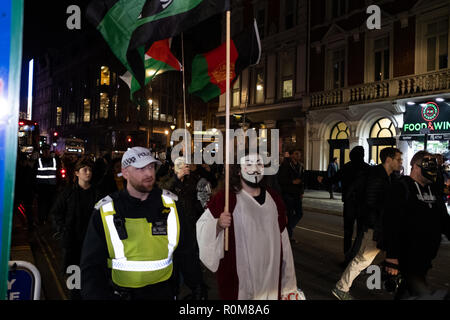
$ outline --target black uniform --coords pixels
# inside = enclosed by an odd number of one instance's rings
[[[133,289],[119,287],[113,284],[111,278],[111,270],[106,266],[109,256],[100,210],[95,210],[91,218],[83,246],[81,261],[81,287],[83,299],[118,299],[173,300],[175,295],[175,283],[174,275],[168,280],[141,288]],[[150,222],[155,220],[164,206],[161,198],[162,191],[155,187],[144,201],[130,196],[127,190],[123,190],[110,195],[113,200],[115,212],[124,218],[147,218]],[[185,224],[182,213],[177,208],[180,224],[180,234],[179,243],[174,253],[174,259],[180,267],[186,283],[191,290],[197,290],[201,283],[200,279],[196,279],[196,274],[191,266],[192,260],[190,258],[193,254],[195,246],[195,239],[186,233]],[[117,291],[120,295],[113,293]]]

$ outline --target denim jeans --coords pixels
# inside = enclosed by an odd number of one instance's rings
[[[283,197],[286,206],[287,212],[288,222],[287,227],[288,233],[290,238],[292,238],[295,227],[301,219],[303,215],[302,202],[302,197],[299,195],[284,194]]]

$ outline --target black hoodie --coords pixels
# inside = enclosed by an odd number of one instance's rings
[[[387,208],[383,217],[383,231],[384,239],[383,243],[387,258],[399,258],[400,270],[412,270],[418,272],[425,272],[430,269],[432,260],[436,257],[441,241],[441,234],[445,234],[449,239],[450,235],[450,216],[441,197],[438,196],[438,191],[434,185],[422,186],[410,177],[406,176],[394,182],[388,208]]]

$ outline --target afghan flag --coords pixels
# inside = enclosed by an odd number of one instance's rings
[[[226,11],[229,7],[229,0],[93,0],[88,7],[87,14],[88,18],[97,28],[101,33],[113,52],[127,69],[136,79],[142,87],[145,83],[146,76],[145,71],[145,53],[156,41],[170,38],[214,15]]]
[[[192,81],[188,92],[198,96],[206,102],[222,94],[226,91],[226,42],[221,44],[218,48],[204,54],[199,54],[194,57],[192,64]],[[234,83],[242,71],[250,65],[258,64],[261,56],[261,45],[256,20],[254,20],[253,26],[230,40],[230,73],[231,85]]]
[[[145,86],[157,75],[167,71],[181,71],[181,64],[177,59],[172,53],[170,49],[170,42],[169,39],[161,40],[154,43],[146,53],[145,56]],[[130,88],[130,97],[132,101],[133,99],[134,93],[140,89],[141,87],[136,79],[132,75],[128,70],[125,74],[120,77]]]

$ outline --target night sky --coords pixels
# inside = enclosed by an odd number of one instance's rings
[[[21,89],[21,98],[26,97],[28,88],[28,70],[29,60],[37,57],[41,55],[50,48],[57,48],[71,41],[75,38],[86,32],[97,32],[85,19],[85,13],[87,5],[90,1],[86,0],[25,0],[24,9],[23,43],[22,64]],[[81,10],[81,30],[69,30],[66,25],[67,20],[71,15],[66,13],[67,9],[70,5],[78,5]]]
[[[88,0],[32,0],[25,0],[24,17],[23,57],[26,60],[41,54],[45,49],[58,46],[68,42],[76,36],[83,32],[91,31],[92,27],[87,22],[84,18],[86,7],[89,2]],[[77,30],[69,30],[65,24],[70,15],[65,12],[70,5],[78,5],[81,10],[81,31]]]

